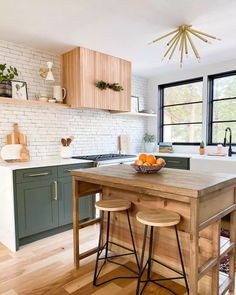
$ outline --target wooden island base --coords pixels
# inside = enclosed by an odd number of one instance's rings
[[[234,291],[236,218],[236,196],[235,191],[236,179],[230,175],[216,174],[212,175],[193,173],[189,171],[184,171],[165,169],[160,174],[146,175],[135,173],[130,166],[124,165],[102,167],[86,169],[72,172],[74,195],[74,256],[75,266],[79,268],[79,260],[97,251],[95,249],[79,255],[79,239],[78,232],[79,226],[78,219],[78,198],[96,192],[101,192],[102,198],[107,199],[123,198],[132,202],[132,206],[130,212],[133,231],[139,254],[142,246],[144,226],[136,221],[136,212],[143,210],[153,210],[158,207],[178,212],[182,218],[178,227],[190,291],[190,295],[210,295],[225,294],[227,290]],[[178,256],[176,239],[172,228],[163,228],[155,230],[154,243],[154,253],[157,259],[180,271],[180,262]],[[111,236],[113,241],[118,241],[128,247],[130,243],[127,221],[123,213],[113,213],[111,217]],[[221,218],[230,213],[230,239],[220,237],[221,227]],[[229,276],[219,272],[220,260],[228,253],[230,260],[230,272]],[[158,273],[166,277],[172,275],[170,271],[158,266]]]

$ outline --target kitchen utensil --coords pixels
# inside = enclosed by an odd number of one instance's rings
[[[119,142],[119,150],[121,154],[129,154],[130,152],[130,139],[129,135],[120,135],[118,140]]]
[[[30,157],[28,149],[27,149],[25,144],[22,144],[22,147],[20,151],[20,161],[22,162],[26,162],[30,160]]]
[[[69,146],[71,144],[72,140],[71,138],[67,138],[66,141],[67,146]]]
[[[135,171],[141,173],[148,173],[146,174],[156,173],[162,169],[165,165],[166,164],[159,166],[151,166],[139,165],[131,164],[131,167],[134,168]]]
[[[19,128],[17,123],[14,123],[13,126],[13,132],[12,134],[8,134],[6,140],[7,144],[23,144],[27,145],[27,136],[21,133],[20,134]]]
[[[3,147],[1,150],[1,158],[6,161],[19,161],[20,159],[20,152],[22,148],[22,145],[20,144],[8,144],[4,146]]]
[[[66,89],[60,86],[61,85],[55,85],[57,86],[53,86],[53,98],[60,103],[62,103],[65,98],[67,93]]]
[[[67,144],[67,143],[66,139],[62,138],[61,141],[63,147],[64,145],[64,148]]]

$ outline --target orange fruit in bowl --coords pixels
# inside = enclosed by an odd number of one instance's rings
[[[159,158],[156,160],[156,164],[159,166],[163,166],[165,164],[165,160],[163,158]]]
[[[136,160],[134,163],[134,164],[139,166],[143,165],[143,161],[141,160]]]
[[[147,160],[147,155],[145,154],[140,154],[139,156],[139,160],[143,161],[144,162],[148,161]]]
[[[156,159],[154,155],[151,154],[147,156],[147,160],[146,160],[149,164],[153,165],[151,164],[156,164]]]
[[[146,162],[142,165],[145,166],[150,166],[152,165],[148,162]]]

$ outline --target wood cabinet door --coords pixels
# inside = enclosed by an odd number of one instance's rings
[[[126,111],[130,112],[131,110],[131,62],[121,59],[120,60],[120,84],[123,86],[124,90],[120,92],[119,106],[119,110],[122,111]]]
[[[73,209],[72,188],[72,181],[71,177],[64,177],[58,179],[58,193],[59,215],[59,226],[62,226],[67,224],[71,224],[73,220],[73,213],[72,215]],[[92,196],[87,196],[79,199],[79,221],[83,221],[94,218],[94,211],[95,213],[94,204],[94,197]]]
[[[41,180],[43,181],[38,181],[22,183],[16,185],[17,214],[19,238],[21,238],[42,232],[51,229],[58,227],[58,204],[56,199],[55,201],[55,183],[52,181],[45,181]]]

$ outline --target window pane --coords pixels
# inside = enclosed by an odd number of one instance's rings
[[[215,101],[213,104],[213,121],[221,121],[232,120],[236,120],[236,99],[234,100],[227,100]]]
[[[191,102],[198,101],[202,101],[202,82],[194,82],[196,83],[192,83],[176,86],[164,88],[164,105],[174,104]]]
[[[188,124],[184,125],[176,125],[164,126],[164,139],[162,139],[166,142],[185,143],[193,143],[202,141],[202,124]]]
[[[236,143],[236,123],[232,123],[233,122],[229,123],[213,123],[213,143],[223,143],[224,138],[225,130],[227,127],[230,127],[232,131],[232,139],[233,143]]]
[[[165,107],[164,110],[164,124],[181,123],[200,122],[202,122],[202,103],[197,103],[199,104],[194,104],[175,106]]]
[[[218,99],[225,98],[236,97],[236,75],[232,75],[234,76],[230,76],[221,78],[214,79],[213,100],[214,99]]]

